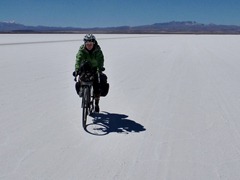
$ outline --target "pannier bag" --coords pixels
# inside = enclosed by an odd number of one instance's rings
[[[101,96],[103,96],[103,97],[107,95],[109,91],[109,83],[107,81],[107,77],[103,72],[100,76],[100,88]]]

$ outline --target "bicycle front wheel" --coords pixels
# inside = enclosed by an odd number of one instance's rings
[[[87,117],[89,114],[89,110],[90,94],[89,87],[85,86],[87,87],[83,87],[83,91],[82,102],[82,111],[83,109],[82,114],[82,125],[85,130],[86,127]]]

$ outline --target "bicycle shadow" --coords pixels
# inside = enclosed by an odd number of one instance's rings
[[[100,136],[109,134],[110,133],[122,133],[126,134],[133,133],[137,133],[147,130],[140,124],[135,122],[135,121],[128,119],[127,120],[128,116],[124,114],[120,114],[105,112],[101,112],[103,113],[95,113],[90,116],[94,119],[92,119],[92,123],[88,124],[87,125],[85,129],[87,132],[91,134]]]

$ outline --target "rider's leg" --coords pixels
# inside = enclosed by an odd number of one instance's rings
[[[100,96],[95,96],[95,112],[99,112],[100,110],[99,106]]]
[[[95,76],[93,84],[94,93],[95,105],[95,112],[99,112],[100,111],[99,107],[100,93],[100,85],[97,80],[97,76]]]
[[[99,86],[98,84],[94,84],[94,92],[95,106],[95,112],[99,112],[100,111],[99,108],[100,95],[100,91]]]

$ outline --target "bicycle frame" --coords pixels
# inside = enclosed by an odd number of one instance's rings
[[[83,90],[83,98],[86,92],[89,94],[87,98],[88,98],[87,101],[88,102],[84,104],[87,105],[88,108],[90,105],[93,105],[94,98],[93,91],[93,82],[89,81],[91,82],[86,82],[82,81],[81,83],[81,87]],[[83,101],[84,97],[82,100],[82,109],[83,107]],[[86,89],[88,90],[85,90]]]

